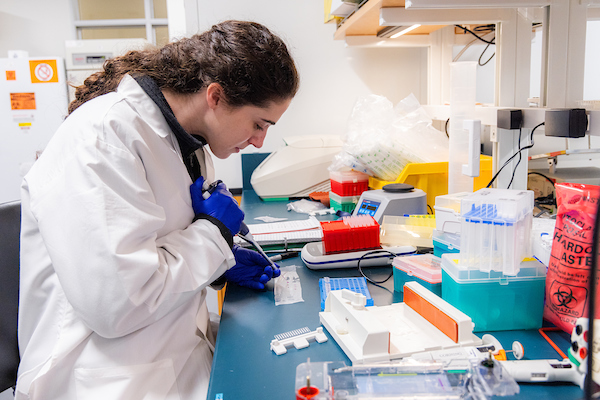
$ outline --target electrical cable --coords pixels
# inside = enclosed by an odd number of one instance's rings
[[[555,182],[550,178],[547,176],[543,174],[538,172],[532,171],[533,172],[528,172],[528,175],[538,175],[544,178],[548,181],[554,186],[555,186]]]
[[[486,62],[482,64],[481,61],[481,60],[483,56],[487,50],[489,48],[490,44],[487,44],[487,45],[479,57],[478,61],[478,65],[480,66],[484,66],[490,62],[495,55],[495,52],[490,56]]]
[[[445,123],[445,125],[444,129],[447,136],[449,139],[448,127],[448,123],[449,125],[450,118],[448,118]]]
[[[458,60],[466,50],[479,41],[479,40],[480,39],[476,38],[474,39],[463,47],[459,53],[454,57],[452,61],[454,62]],[[481,36],[484,38],[487,36],[491,34],[495,34],[494,30]],[[491,40],[495,40],[495,36],[494,38]]]
[[[387,253],[393,257],[398,255],[387,250],[379,249],[378,250],[374,250],[366,253],[361,256],[358,261],[357,265],[359,273],[370,283],[374,285],[384,289],[389,292],[393,294],[393,291],[391,291],[387,288],[380,284],[387,282],[393,275],[393,267],[388,277],[381,281],[375,281],[370,278],[364,273],[360,264],[361,262],[366,256],[377,253]]]
[[[454,25],[457,27],[464,30],[464,31],[469,33],[476,37],[478,39],[484,42],[485,43],[491,44],[495,44],[493,40],[491,41],[484,39],[472,31],[460,25]]]
[[[498,176],[507,165],[511,162],[513,158],[514,158],[521,153],[520,152],[526,149],[532,148],[534,145],[533,135],[536,129],[543,125],[544,125],[544,121],[533,128],[530,135],[530,140],[531,144],[522,148],[521,148],[506,161],[503,166],[499,169],[490,181],[486,187],[487,188],[489,188],[496,179]]]
[[[536,217],[544,213],[549,211],[544,210],[543,205],[547,205],[556,206],[556,202],[555,189],[553,189],[554,191],[548,195],[539,197],[534,199],[534,205],[541,210],[540,214],[536,215]],[[533,171],[529,172],[528,171],[528,175],[538,175],[544,178],[552,184],[553,188],[555,187],[555,183],[552,179],[545,175],[538,172]]]
[[[428,203],[427,206],[430,212],[430,215],[434,214],[434,212],[432,208]]]
[[[497,24],[488,24],[486,25],[479,25],[473,28],[472,30],[475,32],[482,32],[495,31],[496,25]]]

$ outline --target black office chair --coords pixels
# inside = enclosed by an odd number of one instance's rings
[[[16,385],[17,371],[20,360],[18,348],[17,335],[18,307],[19,281],[19,262],[21,209],[19,201],[0,204],[0,393]]]

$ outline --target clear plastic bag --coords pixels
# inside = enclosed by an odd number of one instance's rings
[[[446,135],[433,127],[431,119],[420,105],[415,96],[411,94],[394,107],[386,97],[371,95],[358,100],[351,114],[342,152],[335,157],[333,162],[329,169],[333,171],[351,168],[388,181],[395,180],[408,163],[448,161],[448,139]]]
[[[334,213],[334,210],[328,208],[322,203],[317,201],[313,201],[305,199],[295,201],[287,204],[288,211],[293,211],[306,214],[313,215],[323,215],[329,213]]]
[[[296,271],[297,266],[294,265],[290,266],[285,266],[280,268],[281,273],[280,276],[275,279],[274,286],[274,297],[276,305],[291,304],[304,301],[302,295],[302,290],[299,276]]]

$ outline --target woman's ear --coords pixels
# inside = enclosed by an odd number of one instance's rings
[[[206,93],[206,97],[208,106],[213,109],[220,105],[224,100],[224,94],[222,86],[217,83],[211,83],[207,88]]]

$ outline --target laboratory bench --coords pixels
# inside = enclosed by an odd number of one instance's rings
[[[325,277],[360,277],[358,268],[321,270],[312,270],[304,266],[300,256],[278,262],[280,266],[295,265],[301,282],[303,302],[276,306],[274,301],[273,282],[269,282],[266,291],[257,291],[233,285],[227,285],[215,350],[207,400],[295,399],[296,367],[308,359],[312,362],[343,361],[350,365],[350,360],[325,328],[328,340],[323,343],[311,341],[309,347],[298,350],[291,346],[284,355],[276,355],[270,348],[270,343],[275,335],[306,327],[313,331],[320,327],[319,313],[321,309],[319,279]],[[505,349],[510,349],[514,341],[519,341],[525,348],[525,359],[562,359],[537,330],[488,332],[498,339]],[[583,398],[583,392],[578,386],[568,383],[521,384],[519,395],[503,397],[501,399],[559,399],[563,400]],[[306,219],[307,215],[287,211],[287,202],[264,202],[252,191],[244,190],[241,207],[247,215],[245,221],[249,224],[257,223],[254,218],[260,216],[283,217],[290,219]],[[369,284],[368,287],[376,307],[402,301],[402,294],[393,290],[393,277],[383,284],[388,290]],[[570,335],[563,332],[548,332],[551,338],[565,354],[570,346]],[[378,281],[390,274],[390,266],[364,268],[365,273]],[[486,332],[476,332],[480,338]],[[508,359],[513,359],[509,353]]]

